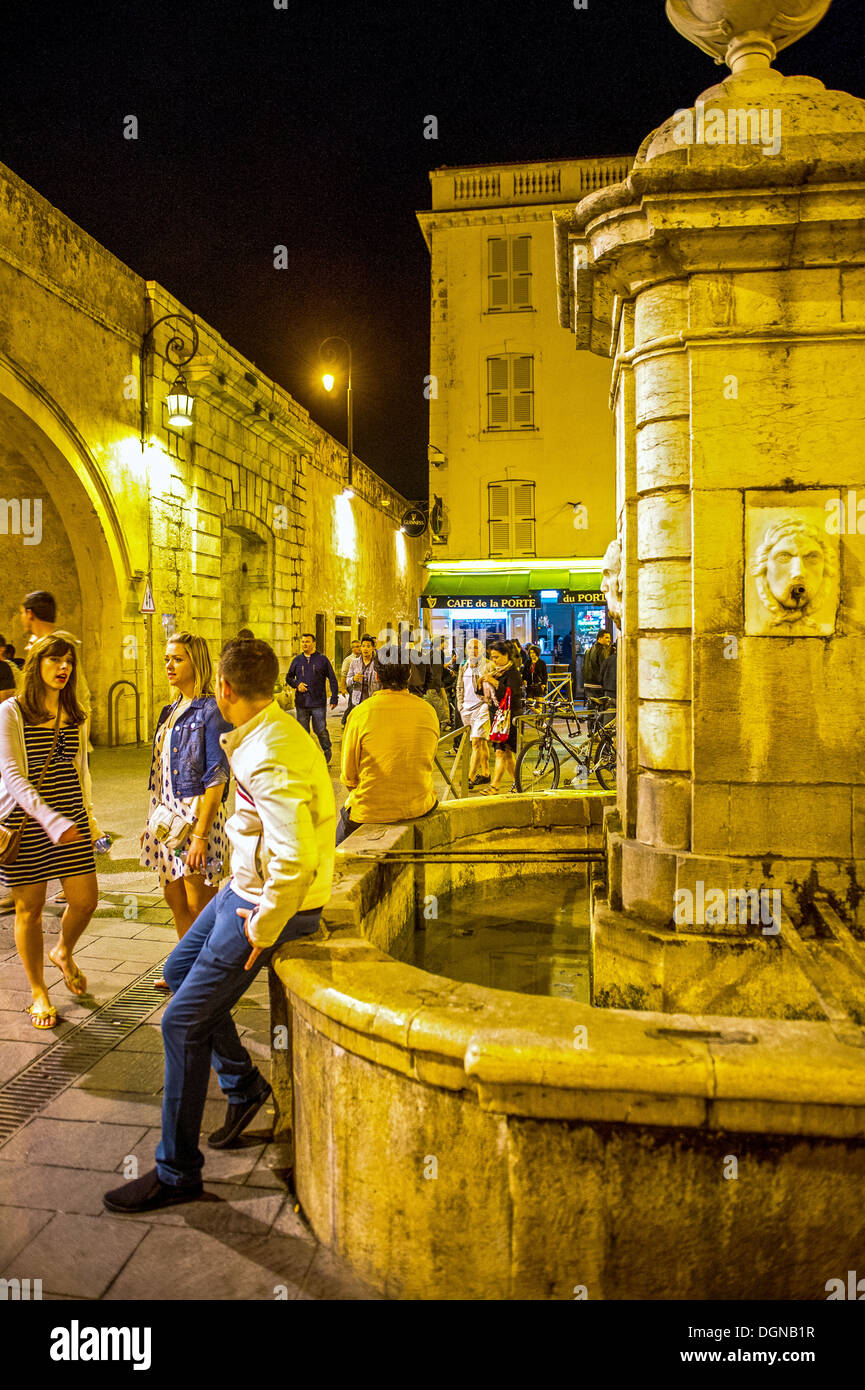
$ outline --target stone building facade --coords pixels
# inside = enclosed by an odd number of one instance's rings
[[[105,742],[109,732],[109,690],[118,679],[130,682],[116,691],[116,735],[121,742],[135,738],[135,691],[140,699],[140,731],[145,738],[165,697],[161,652],[167,632],[189,628],[209,639],[212,650],[244,625],[272,643],[285,669],[304,629],[318,632],[323,649],[335,658],[360,628],[377,632],[393,617],[417,621],[424,543],[399,532],[405,500],[359,460],[354,464],[354,498],[344,497],[346,451],[289,395],[199,319],[197,352],[184,371],[195,401],[191,430],[168,426],[164,400],[178,372],[165,353],[175,335],[189,348],[191,313],[162,287],[137,275],[5,167],[0,170],[0,631],[21,650],[23,639],[16,615],[22,594],[37,587],[56,593],[59,622],[82,636],[88,681],[94,692],[93,741]],[[149,589],[155,612],[142,614]]]
[[[424,602],[436,629],[482,627],[486,610],[465,605],[474,597],[491,606],[490,624],[523,641],[539,638],[543,645],[571,630],[573,616],[594,635],[605,608],[600,591],[602,555],[615,527],[615,446],[609,406],[610,364],[564,338],[558,326],[554,254],[554,214],[572,207],[583,195],[625,178],[632,161],[626,157],[440,168],[430,173],[432,209],[417,214],[431,257],[431,313],[429,482],[432,541],[431,572]],[[498,619],[492,600],[500,599]]]

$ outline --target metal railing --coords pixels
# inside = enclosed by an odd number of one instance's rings
[[[464,726],[448,732],[439,738],[434,764],[448,787],[442,800],[467,798],[468,794],[468,775],[470,756],[469,726]],[[442,760],[449,752],[453,754],[448,769],[444,766]]]

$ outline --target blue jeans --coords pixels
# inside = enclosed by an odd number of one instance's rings
[[[243,967],[252,949],[236,908],[253,906],[225,885],[203,910],[167,960],[163,975],[175,994],[164,1011],[162,1026],[165,1055],[165,1076],[162,1111],[162,1136],[156,1150],[157,1170],[162,1183],[197,1186],[204,1162],[199,1143],[211,1063],[229,1103],[244,1104],[259,1095],[266,1083],[239,1039],[231,1012],[262,967],[268,964],[277,947],[295,938],[313,933],[318,927],[322,908],[298,912],[289,920],[274,945],[263,950],[248,972]]]
[[[295,713],[298,721],[306,731],[310,733],[310,718],[312,721],[312,725],[326,759],[330,760],[332,752],[331,740],[327,727],[327,705],[322,705],[309,708],[303,708],[296,706]]]

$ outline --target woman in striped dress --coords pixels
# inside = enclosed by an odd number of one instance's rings
[[[84,729],[86,718],[76,696],[77,651],[66,639],[51,634],[37,641],[28,652],[20,694],[0,704],[0,824],[15,830],[24,820],[19,852],[14,864],[0,865],[0,885],[11,890],[15,906],[15,940],[31,989],[33,1002],[27,1011],[35,1028],[51,1028],[57,1024],[57,1013],[48,996],[44,978],[42,915],[49,880],[60,879],[66,901],[58,943],[48,957],[61,971],[68,990],[79,997],[87,991],[86,979],[73,960],[73,949],[92,918],[98,899],[93,843],[100,833],[93,818]],[[35,788],[47,761],[48,765],[38,794]]]

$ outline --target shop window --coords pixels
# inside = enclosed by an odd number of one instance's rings
[[[513,430],[534,428],[534,360],[532,356],[519,354],[502,354],[487,359],[487,388],[488,410],[487,426],[489,430]]]
[[[535,484],[531,482],[506,480],[488,484],[489,524],[489,558],[511,556],[533,556],[535,552]]]
[[[527,235],[507,237],[492,237],[487,240],[488,266],[488,295],[487,306],[489,312],[516,311],[531,308],[531,237]]]

